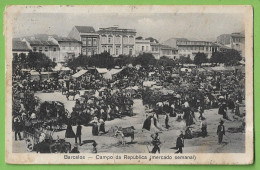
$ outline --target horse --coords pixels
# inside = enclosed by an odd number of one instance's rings
[[[126,144],[125,137],[131,137],[131,143],[133,142],[134,138],[134,132],[135,128],[133,126],[124,128],[115,126],[116,130],[115,131],[115,136],[116,138],[119,134],[121,136],[122,140],[122,145],[125,145]]]
[[[78,91],[68,91],[66,95],[67,100],[69,100],[69,97],[72,96],[73,96],[73,101],[75,98],[75,97],[77,94],[80,95],[80,92]]]

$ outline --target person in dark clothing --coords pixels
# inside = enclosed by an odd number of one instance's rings
[[[67,128],[65,134],[65,138],[75,138],[76,136],[74,132],[70,123],[70,121],[67,125]]]
[[[221,115],[223,115],[223,119],[225,119],[229,120],[227,116],[227,107],[225,102],[222,104],[221,105],[219,108],[218,114],[219,113]]]
[[[21,127],[21,120],[20,116],[16,116],[14,119],[13,123],[14,123],[15,138],[15,141],[17,141],[17,135],[19,138],[19,140],[22,140],[21,135],[20,133],[22,128]]]
[[[161,144],[159,134],[157,133],[154,134],[156,135],[151,135],[152,139],[152,143],[154,147],[153,146],[152,153],[156,153],[158,150],[158,153],[160,153],[160,149],[159,145]]]
[[[176,143],[176,147],[178,150],[174,153],[183,153],[182,147],[183,149],[184,145],[184,139],[183,138],[184,136],[182,131],[181,133],[177,139]]]
[[[220,123],[218,126],[217,131],[218,139],[218,143],[221,144],[223,139],[223,135],[225,135],[225,128],[223,124],[224,124],[224,121],[222,120],[218,123]]]
[[[79,145],[81,145],[81,138],[82,132],[81,134],[82,127],[78,121],[77,126],[77,127],[75,139],[75,143],[77,143],[77,138],[79,138]]]
[[[169,123],[169,114],[167,113],[165,113],[165,126],[167,130],[169,127],[170,127],[168,123]]]
[[[151,126],[151,122],[152,116],[148,116],[150,117],[147,117],[143,124],[143,125],[142,129],[146,129],[146,130],[150,131]]]
[[[80,153],[78,149],[78,145],[76,143],[70,153]]]

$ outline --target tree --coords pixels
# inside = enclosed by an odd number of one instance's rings
[[[211,57],[210,60],[211,63],[225,63],[225,57],[223,52],[214,52]]]
[[[190,57],[191,56],[186,57],[184,56],[180,56],[180,58],[176,61],[182,64],[188,64],[192,63],[192,61]]]
[[[91,56],[89,59],[89,63],[88,61],[89,66],[93,66],[103,68],[107,68],[109,69],[114,67],[114,58],[107,52],[102,52],[104,53],[93,55],[95,56]]]
[[[208,61],[207,57],[205,53],[199,53],[201,52],[197,53],[195,57],[194,58],[194,64],[199,65],[199,67],[202,63],[206,63]]]
[[[242,59],[242,58],[241,54],[236,50],[233,49],[229,50],[224,53],[225,63],[227,65],[237,65],[239,61],[243,60]]]
[[[135,59],[134,57],[133,65],[137,65],[139,64],[144,67],[146,67],[150,65],[155,65],[157,61],[156,60],[154,56],[150,53],[145,53],[138,55]]]
[[[25,61],[30,69],[34,69],[39,72],[41,72],[42,67],[43,68],[47,70],[49,69],[47,68],[52,68],[56,66],[56,63],[54,62],[48,57],[43,53],[35,52],[29,52],[28,56],[26,57]]]
[[[174,60],[169,58],[165,56],[162,56],[162,58],[161,56],[159,60],[157,60],[157,65],[167,67],[168,66],[172,66],[172,67],[176,65],[174,64],[176,64]]]
[[[70,59],[68,62],[68,68],[69,66],[72,70],[76,70],[77,67],[83,67],[83,68],[87,66],[88,66],[90,58],[91,57],[89,57],[85,55],[81,55],[75,58]]]
[[[119,55],[116,59],[115,57],[114,64],[116,66],[122,67],[125,66],[129,64],[132,64],[134,59],[134,58],[128,55]]]

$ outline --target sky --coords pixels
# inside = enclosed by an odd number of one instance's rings
[[[15,24],[13,24],[13,29],[14,37],[29,36],[35,34],[56,34],[62,36],[67,36],[71,30],[75,25],[82,26],[93,26],[97,32],[98,28],[114,26],[117,25],[121,28],[137,29],[137,36],[152,37],[162,42],[171,38],[186,38],[192,40],[196,40],[215,41],[218,35],[244,31],[244,20],[243,15],[237,14],[186,14],[171,14],[167,13],[149,14],[134,14],[130,13],[118,14],[114,13],[94,14],[75,14],[61,13],[57,14],[49,13],[51,14],[41,13],[25,13],[15,17]]]

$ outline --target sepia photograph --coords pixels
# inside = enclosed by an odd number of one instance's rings
[[[31,164],[163,164],[248,164],[253,163],[253,45],[253,14],[251,6],[8,6],[5,13],[6,77],[6,163]]]

